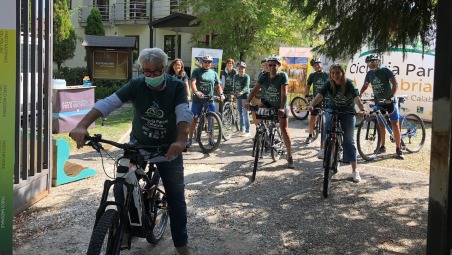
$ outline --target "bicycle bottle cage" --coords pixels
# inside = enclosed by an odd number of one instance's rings
[[[270,120],[274,119],[275,115],[277,115],[277,110],[272,108],[259,108],[257,112],[256,113],[256,118],[259,119],[266,120]]]

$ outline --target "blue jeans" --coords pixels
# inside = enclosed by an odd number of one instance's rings
[[[169,208],[170,226],[174,247],[180,247],[186,245],[188,241],[187,226],[187,208],[185,200],[185,196],[184,169],[182,156],[179,156],[170,162],[162,162],[156,163],[159,172],[165,189]]]
[[[240,120],[240,130],[242,131],[249,132],[250,125],[249,112],[248,110],[244,109],[243,105],[245,104],[246,100],[247,99],[237,99],[237,107],[239,112]]]
[[[357,162],[357,153],[355,145],[354,134],[356,119],[355,115],[349,114],[340,114],[338,117],[343,133],[343,162]],[[326,133],[330,129],[331,123],[331,114],[325,111],[325,124],[322,135],[323,139],[327,138],[326,137]],[[330,111],[331,109],[326,110]]]

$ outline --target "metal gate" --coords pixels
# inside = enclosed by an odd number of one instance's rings
[[[51,121],[50,117],[52,97],[52,37],[51,39],[53,0],[16,0],[17,10],[23,10],[17,13],[16,24],[16,31],[21,31],[16,38],[17,45],[16,50],[16,96],[15,155],[14,180],[14,214],[21,212],[35,202],[48,194],[51,186],[52,153],[51,134]]]

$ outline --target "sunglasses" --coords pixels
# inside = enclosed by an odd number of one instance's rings
[[[209,64],[213,62],[211,61],[204,61],[201,63],[208,63]]]
[[[274,64],[269,64],[266,66],[271,67],[276,67],[278,65]]]
[[[375,64],[377,64],[377,61],[376,60],[372,60],[372,61],[367,62],[368,65]]]

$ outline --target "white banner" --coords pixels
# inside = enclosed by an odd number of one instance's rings
[[[404,59],[401,47],[384,53],[381,57],[382,65],[386,66],[395,73],[399,88],[398,89],[397,96],[408,95],[407,101],[401,105],[401,114],[416,113],[424,120],[428,121],[432,120],[433,87],[434,73],[434,59],[435,61],[434,51],[426,52],[423,55],[421,50],[416,48],[407,48]],[[348,64],[346,73],[347,77],[354,80],[360,90],[362,86],[368,69],[364,59],[373,52],[364,47],[359,54],[358,52]],[[363,98],[372,98],[372,90],[370,85],[363,95]]]

